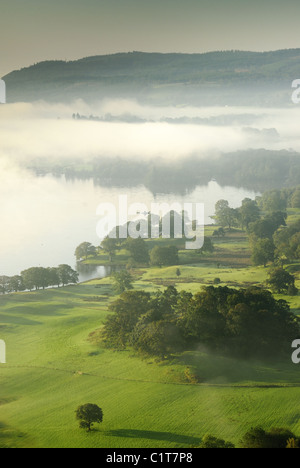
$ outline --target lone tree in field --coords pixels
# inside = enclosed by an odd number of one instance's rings
[[[76,411],[76,419],[80,421],[79,423],[79,427],[83,429],[87,429],[88,432],[90,432],[95,422],[96,423],[102,423],[103,421],[103,412],[101,408],[94,404],[84,404],[86,405],[79,406],[77,410]]]

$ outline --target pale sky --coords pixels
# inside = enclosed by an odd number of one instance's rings
[[[200,53],[215,50],[227,50],[232,49],[261,51],[300,47],[299,27],[300,7],[300,0],[0,0],[0,77],[13,70],[28,66],[40,61],[54,59],[73,60],[88,56],[132,51]]]

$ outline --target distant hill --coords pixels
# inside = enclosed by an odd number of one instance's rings
[[[60,102],[69,102],[75,99],[81,98],[89,102],[107,97],[120,97],[135,98],[148,103],[174,104],[233,105],[291,105],[291,84],[294,79],[300,78],[300,49],[290,49],[263,53],[234,51],[214,52],[203,54],[166,54],[137,52],[84,58],[76,61],[46,61],[12,72],[4,77],[7,87],[7,96],[8,102],[24,101],[29,102],[41,99]]]

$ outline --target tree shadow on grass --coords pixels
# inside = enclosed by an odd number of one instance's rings
[[[161,432],[126,429],[119,429],[106,432],[107,436],[124,438],[143,439],[147,439],[152,440],[169,442],[187,446],[199,446],[202,439],[191,436],[177,434],[169,432]]]
[[[21,448],[23,445],[23,439],[25,438],[25,434],[15,430],[4,423],[0,421],[0,448]]]

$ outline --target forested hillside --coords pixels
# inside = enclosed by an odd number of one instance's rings
[[[262,103],[267,105],[278,104],[287,105],[292,81],[300,76],[300,49],[290,49],[264,53],[232,51],[214,52],[203,54],[167,54],[134,52],[84,58],[77,61],[46,61],[11,73],[4,77],[8,87],[8,102],[23,101],[33,101],[39,99],[47,99],[51,101],[68,101],[78,98],[89,100],[112,96],[137,96],[146,101],[155,102],[159,100],[168,103],[171,98],[179,103],[213,104],[257,104]]]

